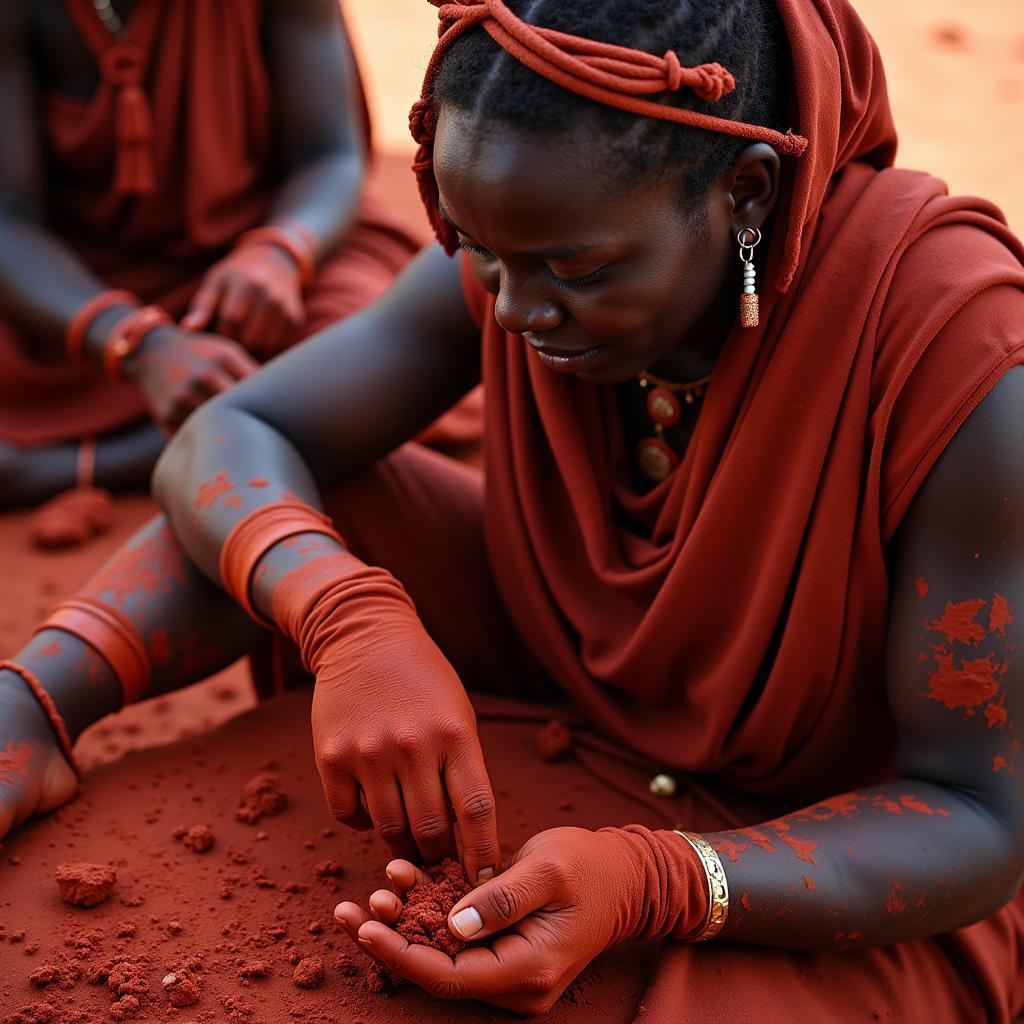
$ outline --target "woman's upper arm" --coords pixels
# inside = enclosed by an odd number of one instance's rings
[[[1024,368],[1019,366],[1006,373],[954,436],[923,484],[897,537],[887,655],[887,686],[898,733],[898,767],[900,774],[950,786],[974,798],[1005,828],[1019,848],[1024,848],[1024,764],[1019,747],[1024,719]]]
[[[23,0],[5,0],[0,6],[0,139],[7,140],[0,147],[0,213],[36,219],[41,211],[42,158],[36,112],[36,91],[29,57],[27,5]]]
[[[219,411],[234,408],[262,421],[291,441],[324,488],[409,440],[467,393],[480,379],[480,334],[466,307],[460,282],[458,264],[434,244],[420,253],[399,276],[388,292],[364,311],[321,332],[269,363],[264,369],[200,409],[188,427],[216,432]]]
[[[363,118],[358,78],[353,53],[341,15],[338,0],[274,0],[268,5],[265,44],[277,115],[278,135],[288,165],[294,166],[329,152],[343,150],[364,157]]]

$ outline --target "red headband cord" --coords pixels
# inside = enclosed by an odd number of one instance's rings
[[[479,25],[507,52],[539,75],[581,96],[628,112],[770,144],[782,155],[801,156],[808,146],[808,140],[791,132],[781,133],[761,126],[728,120],[647,100],[642,96],[690,87],[703,101],[716,102],[736,87],[732,74],[716,62],[690,68],[682,67],[676,53],[670,50],[662,57],[629,48],[576,36],[524,23],[500,0],[427,0],[439,9],[439,39],[425,73],[421,96],[410,112],[410,130],[419,147],[413,166],[422,199],[435,234],[450,256],[457,250],[457,235],[440,214],[437,186],[433,171],[433,142],[437,123],[433,99],[434,85],[441,62],[451,45],[468,29]]]

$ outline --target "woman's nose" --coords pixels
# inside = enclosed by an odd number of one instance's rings
[[[500,326],[506,331],[519,334],[548,330],[558,326],[562,322],[563,314],[559,306],[550,300],[538,295],[533,290],[512,286],[504,276],[495,303],[495,318]]]

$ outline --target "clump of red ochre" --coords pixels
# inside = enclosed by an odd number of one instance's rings
[[[56,879],[63,901],[69,905],[81,907],[94,907],[105,901],[109,896],[117,880],[116,872],[110,866],[85,863],[63,864],[57,866]]]
[[[538,752],[544,761],[555,761],[569,752],[572,746],[572,734],[566,725],[561,721],[555,719],[548,721],[535,735],[535,745]]]
[[[176,840],[182,842],[183,846],[190,851],[197,854],[209,851],[215,844],[215,836],[212,830],[208,826],[198,825],[188,829],[183,826],[176,827],[172,834]]]
[[[288,796],[281,787],[279,775],[269,771],[262,771],[245,784],[242,799],[236,811],[236,818],[243,823],[254,825],[264,817],[274,816],[283,812],[288,806]]]
[[[471,945],[457,938],[448,927],[447,920],[449,912],[471,889],[464,869],[460,863],[449,858],[437,865],[423,868],[430,880],[409,890],[403,900],[403,909],[394,927],[408,942],[428,946],[452,956]],[[401,984],[402,980],[388,971],[386,967],[375,962],[368,969],[366,984],[369,991],[382,993]]]

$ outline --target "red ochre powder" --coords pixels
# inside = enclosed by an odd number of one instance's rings
[[[56,879],[64,902],[73,906],[84,907],[97,906],[108,898],[117,880],[116,872],[110,866],[84,863],[65,863],[57,866]]]
[[[274,772],[260,772],[245,785],[241,802],[236,811],[236,818],[247,824],[256,824],[264,817],[276,816],[288,807],[287,795],[281,787],[280,779]]]

